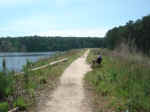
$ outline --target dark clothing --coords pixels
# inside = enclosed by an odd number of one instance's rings
[[[101,64],[102,60],[102,56],[101,55],[97,58],[96,62],[99,64]]]

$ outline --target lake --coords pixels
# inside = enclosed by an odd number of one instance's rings
[[[29,52],[31,53],[0,53],[0,70],[2,70],[2,62],[4,57],[6,61],[6,64],[7,70],[11,71],[12,70],[17,71],[15,72],[20,72],[22,69],[23,65],[25,65],[27,61],[28,60],[32,62],[34,62],[38,61],[38,60],[43,58],[47,58],[53,55],[54,54],[56,53],[54,52],[35,52],[37,53],[33,52]]]

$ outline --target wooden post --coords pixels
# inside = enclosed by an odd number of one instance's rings
[[[2,61],[3,72],[6,73],[6,61],[4,57]]]

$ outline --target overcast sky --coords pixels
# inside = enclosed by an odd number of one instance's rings
[[[16,36],[35,35],[58,36],[104,36],[107,30],[115,26],[124,25],[127,21],[131,20],[135,20],[147,15],[150,14],[150,0],[0,0],[0,36]]]

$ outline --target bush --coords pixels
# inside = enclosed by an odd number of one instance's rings
[[[6,75],[5,73],[1,72],[0,73],[0,99],[4,99],[2,98],[6,97],[11,94],[13,90],[12,85],[13,87],[13,80],[11,74]]]
[[[8,112],[8,107],[9,107],[7,102],[3,102],[1,103],[0,104],[0,112]]]
[[[13,103],[14,107],[19,107],[20,110],[25,110],[27,107],[27,103],[26,105],[25,101],[23,97],[19,97],[15,100],[17,101],[14,101],[14,105]]]

